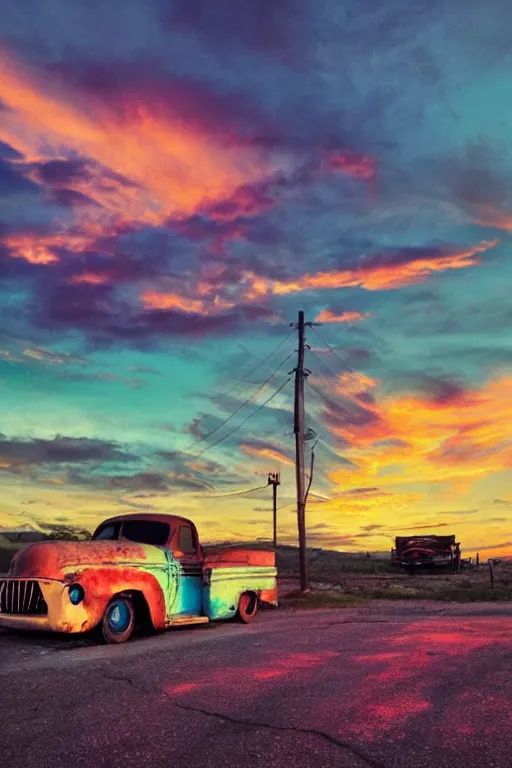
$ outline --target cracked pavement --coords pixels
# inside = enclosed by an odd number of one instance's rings
[[[226,623],[175,630],[117,646],[97,646],[90,637],[74,638],[35,634],[0,633],[0,740],[3,764],[12,768],[62,768],[88,766],[168,766],[186,764],[188,768],[222,768],[239,765],[248,768],[304,768],[316,764],[349,768],[470,768],[484,763],[491,768],[509,768],[512,762],[512,606],[505,604],[460,605],[381,602],[344,610],[298,611],[265,611],[249,626]]]

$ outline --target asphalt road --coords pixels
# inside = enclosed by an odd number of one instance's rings
[[[176,630],[119,646],[94,646],[90,640],[6,633],[0,634],[0,763],[9,768],[154,767],[221,768],[304,768],[318,766],[409,768],[510,767],[512,763],[512,605],[461,606],[384,603],[357,609],[300,612],[266,611],[250,626],[226,624]]]

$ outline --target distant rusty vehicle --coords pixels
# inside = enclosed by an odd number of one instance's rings
[[[411,536],[399,536],[395,538],[395,548],[391,552],[392,564],[402,567],[410,573],[421,567],[426,568],[449,568],[457,572],[461,565],[461,558],[460,543],[456,541],[455,535],[413,535]]]
[[[156,630],[236,618],[247,624],[255,617],[260,604],[277,605],[277,574],[274,551],[235,547],[201,547],[195,526],[190,520],[172,515],[131,515],[109,518],[98,526],[90,541],[55,541],[30,544],[14,556],[7,576],[0,579],[0,627],[11,629],[42,630],[79,634],[96,628],[108,643],[120,643],[128,640],[137,625],[145,625]]]

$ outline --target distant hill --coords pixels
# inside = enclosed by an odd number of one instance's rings
[[[8,570],[10,563],[16,552],[31,543],[38,541],[48,540],[49,536],[36,531],[0,531],[0,573],[4,573]]]

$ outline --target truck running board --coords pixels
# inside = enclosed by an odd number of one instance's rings
[[[209,623],[209,618],[205,616],[178,616],[165,622],[167,627],[188,625],[203,624]]]

